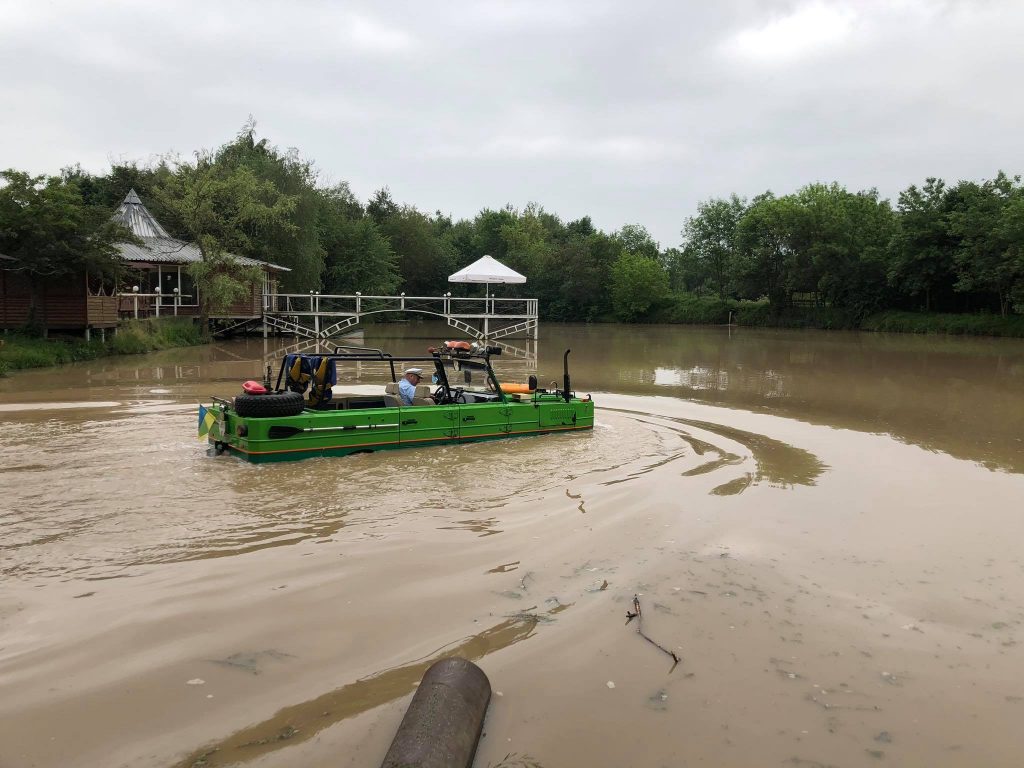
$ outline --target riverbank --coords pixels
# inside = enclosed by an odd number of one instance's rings
[[[1024,315],[966,314],[949,314],[888,310],[863,316],[852,310],[827,307],[792,307],[779,312],[773,311],[767,301],[744,301],[681,294],[672,297],[664,304],[652,310],[645,321],[652,323],[708,325],[724,325],[730,323],[740,326],[790,329],[857,330],[902,333],[921,333],[1007,337],[1024,337]]]
[[[203,343],[200,331],[191,319],[166,318],[127,321],[105,340],[95,338],[90,341],[72,338],[41,338],[13,334],[3,337],[0,346],[0,377],[11,371],[52,366],[118,355],[140,354],[169,348],[191,346]]]

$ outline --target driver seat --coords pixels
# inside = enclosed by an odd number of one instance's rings
[[[416,386],[416,389],[412,401],[412,406],[421,406],[436,405],[435,401],[431,398],[431,389],[429,385],[420,384]]]

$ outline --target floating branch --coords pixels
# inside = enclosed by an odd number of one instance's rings
[[[626,611],[627,619],[626,624],[628,625],[633,619],[637,619],[637,632],[641,637],[672,658],[674,662],[670,672],[674,670],[676,666],[682,660],[677,654],[660,644],[647,635],[643,630],[642,621],[642,611],[638,595],[635,594],[633,600],[634,611]]]

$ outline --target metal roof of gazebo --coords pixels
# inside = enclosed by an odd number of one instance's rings
[[[116,246],[122,258],[127,261],[162,263],[194,263],[202,260],[201,250],[193,244],[171,237],[144,205],[134,189],[131,189],[111,219],[121,224],[142,241],[142,245],[135,243],[120,243]],[[263,266],[280,271],[290,271],[289,268],[243,256],[230,254],[231,258],[241,265],[250,266]]]

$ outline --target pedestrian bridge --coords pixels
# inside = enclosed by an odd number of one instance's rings
[[[462,333],[478,340],[494,340],[512,337],[524,337],[536,340],[538,335],[538,300],[488,297],[467,298],[453,297],[449,294],[441,296],[413,296],[335,295],[312,292],[308,294],[264,294],[261,322],[264,337],[273,331],[307,339],[324,340],[349,334],[367,317],[396,313],[417,314],[442,319]]]

